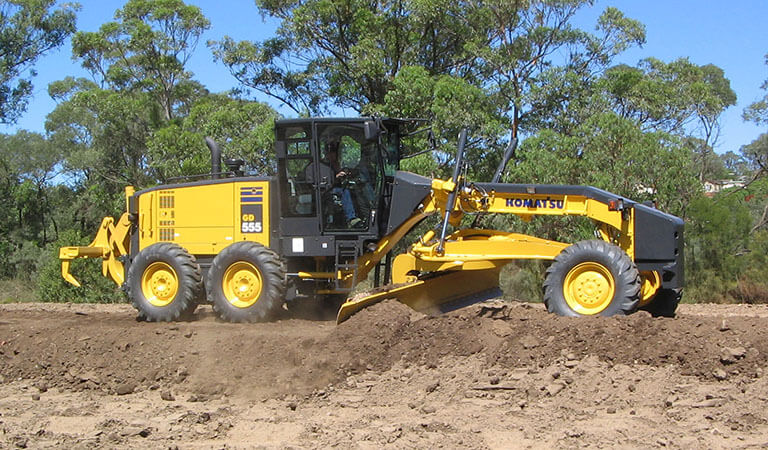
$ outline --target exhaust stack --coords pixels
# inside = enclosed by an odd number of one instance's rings
[[[211,154],[211,170],[213,179],[219,179],[221,175],[221,151],[217,143],[210,137],[205,137],[206,144],[210,150]]]

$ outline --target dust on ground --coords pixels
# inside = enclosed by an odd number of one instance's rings
[[[397,302],[386,301],[362,311],[338,327],[334,322],[291,319],[262,324],[233,324],[217,322],[209,308],[201,308],[192,322],[140,323],[129,305],[78,305],[22,304],[0,305],[0,447],[137,448],[382,448],[541,448],[564,447],[752,448],[768,446],[768,306],[681,305],[677,319],[653,318],[643,312],[627,317],[576,319],[550,315],[538,304],[489,302],[437,317],[422,316]]]

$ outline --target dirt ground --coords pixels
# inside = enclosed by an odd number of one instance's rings
[[[233,324],[217,322],[209,308],[201,308],[192,322],[139,323],[129,305],[78,305],[18,304],[0,305],[0,447],[7,448],[383,448],[571,448],[596,447],[737,448],[768,447],[768,305],[682,305],[676,319],[652,318],[645,313],[613,318],[572,319],[548,315],[539,304],[489,302],[438,317],[422,316],[395,302],[385,302],[362,311],[343,324],[289,318],[268,324]]]

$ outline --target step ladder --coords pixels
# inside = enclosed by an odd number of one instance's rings
[[[356,241],[342,241],[336,240],[335,267],[335,273],[352,271],[352,280],[349,287],[345,287],[339,277],[335,277],[335,290],[341,292],[351,292],[356,284],[358,272],[358,246]]]

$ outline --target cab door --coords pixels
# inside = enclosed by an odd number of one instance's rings
[[[318,185],[321,226],[324,233],[345,234],[367,234],[376,229],[378,211],[381,199],[384,174],[377,140],[370,141],[365,139],[363,121],[349,123],[337,122],[320,122],[315,125],[315,132],[318,154],[320,161],[319,167],[321,171],[330,167],[332,175],[331,185]]]

